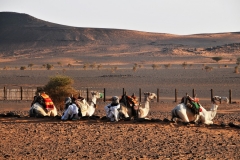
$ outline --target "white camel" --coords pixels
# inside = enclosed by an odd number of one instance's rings
[[[177,121],[178,118],[182,120],[183,122],[187,124],[190,122],[196,122],[200,121],[205,124],[210,125],[208,124],[213,124],[213,119],[216,115],[218,106],[223,101],[226,103],[228,103],[228,99],[229,98],[225,97],[216,96],[212,98],[212,106],[209,111],[208,111],[200,105],[200,110],[199,115],[193,113],[189,107],[186,107],[184,103],[181,103],[176,106],[172,111],[172,121]]]
[[[144,106],[142,107],[139,106],[137,110],[138,110],[138,118],[146,118],[149,112],[150,108],[150,101],[157,97],[155,93],[148,92],[144,92]],[[133,116],[132,112],[132,108],[128,107],[125,104],[121,103],[120,114],[123,114],[125,118],[128,118]]]
[[[30,116],[33,117],[37,116],[38,117],[42,117],[49,116],[53,117],[57,116],[57,110],[54,104],[53,103],[53,108],[51,109],[47,109],[45,108],[43,102],[44,104],[43,100],[44,101],[40,95],[40,94],[34,97],[34,101],[32,103],[31,107],[29,111]]]
[[[96,91],[92,91],[91,94],[91,99],[92,97],[90,104],[88,104],[88,103],[84,98],[80,100],[81,99],[77,99],[76,102],[77,105],[80,109],[81,113],[83,117],[86,116],[93,116],[94,112],[95,114],[97,99],[101,97],[101,93],[100,93]]]

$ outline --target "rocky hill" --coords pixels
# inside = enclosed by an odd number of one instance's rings
[[[201,54],[205,52],[239,52],[240,40],[240,32],[228,33],[205,34],[187,35],[184,36],[160,33],[156,33],[142,32],[130,30],[110,29],[90,28],[72,27],[48,22],[38,19],[26,14],[7,12],[0,12],[0,54],[3,56],[15,56],[21,54],[27,54],[30,49],[32,53],[45,52],[58,52],[75,51],[79,53],[90,53],[94,52],[103,53],[133,53],[150,52],[160,54]]]

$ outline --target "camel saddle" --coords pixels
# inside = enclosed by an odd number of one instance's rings
[[[186,107],[187,107],[191,110],[193,114],[199,114],[199,112],[201,112],[200,104],[199,103],[199,99],[194,97],[194,98],[191,97],[187,95],[188,96],[184,96],[181,101],[181,103],[184,103]]]
[[[54,108],[54,104],[52,100],[46,93],[44,93],[34,96],[34,100],[32,101],[31,106],[35,103],[37,102],[45,108],[43,109],[49,110],[53,110]]]

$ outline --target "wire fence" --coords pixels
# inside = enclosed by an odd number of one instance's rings
[[[36,94],[37,90],[37,88],[25,88],[21,87],[17,88],[9,88],[3,87],[5,88],[0,89],[0,100],[33,100],[33,98]],[[88,102],[89,100],[89,96],[91,91],[97,91],[101,93],[102,97],[101,97],[104,102],[109,100],[112,96],[106,96],[108,95],[107,91],[109,91],[105,88],[94,88],[88,87],[90,88],[82,88],[78,90],[77,90],[79,95],[87,99]],[[157,98],[157,102],[161,102],[164,100],[172,101],[177,102],[183,97],[182,92],[181,92],[176,89],[171,93],[173,93],[172,96],[168,97],[170,96],[167,97],[161,93],[160,94],[160,90],[157,88],[155,94],[156,92]],[[143,100],[143,93],[144,93],[140,87],[137,94],[134,95],[137,96],[139,100],[139,102],[142,102]],[[210,91],[209,89],[209,96],[204,98],[201,98],[202,100],[211,101],[211,99],[214,95],[214,92],[212,88]],[[232,103],[232,91],[231,88],[228,92],[229,103]],[[195,93],[195,89],[192,89],[192,93],[188,93],[189,95],[194,97]],[[119,93],[119,95],[127,94],[126,93],[126,91],[123,87],[122,89],[122,93]],[[180,93],[182,95],[179,95],[179,91]]]

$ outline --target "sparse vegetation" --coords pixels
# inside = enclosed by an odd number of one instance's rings
[[[62,63],[61,62],[57,62],[58,65],[62,67]]]
[[[115,72],[118,68],[116,65],[115,67],[111,67],[111,72],[114,73],[115,73]]]
[[[84,64],[83,65],[83,69],[85,70],[90,66],[88,65],[90,64],[86,63]]]
[[[217,63],[224,58],[220,57],[212,57],[212,60],[216,61]]]
[[[100,65],[97,65],[97,69],[100,70],[102,68],[102,64],[98,64]]]
[[[46,66],[47,70],[51,70],[53,67],[53,65],[47,64]]]
[[[137,68],[134,64],[133,69],[134,73],[137,69]]]
[[[236,63],[238,65],[240,65],[240,57],[238,57]]]
[[[26,66],[22,66],[21,65],[20,70],[25,70],[26,68]]]
[[[63,109],[63,102],[65,98],[71,96],[71,95],[76,93],[76,91],[72,86],[74,82],[73,79],[67,76],[57,75],[58,76],[51,77],[49,81],[44,87],[44,91],[48,94],[49,94],[55,104],[58,109]]]
[[[133,67],[137,67],[139,65],[136,63],[134,63]]]
[[[234,69],[234,73],[239,73],[239,66],[235,66]]]
[[[156,64],[152,64],[153,71],[154,70],[160,68],[160,65]]]
[[[8,70],[10,68],[8,66],[4,66],[3,69],[4,70]]]
[[[67,66],[67,67],[71,68],[69,67],[72,67],[72,64],[68,63]]]
[[[213,68],[214,67],[206,66],[205,67],[206,72],[207,71],[211,71]]]
[[[34,64],[31,63],[27,65],[29,66],[27,67],[31,68],[31,71]]]
[[[183,62],[182,65],[183,68],[186,69],[187,63],[188,62]]]
[[[164,64],[164,67],[167,69],[171,67],[171,66],[170,62],[169,64]]]
[[[92,63],[91,65],[90,63],[90,66],[92,69],[96,67],[96,63]]]

